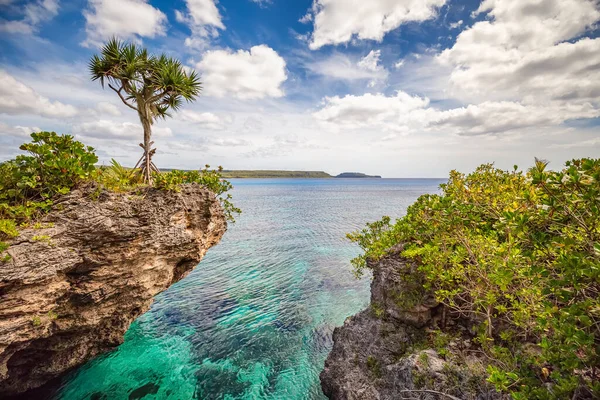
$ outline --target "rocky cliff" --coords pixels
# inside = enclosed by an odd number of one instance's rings
[[[371,304],[369,308],[347,319],[343,326],[335,329],[333,335],[334,346],[325,363],[325,367],[320,376],[323,391],[328,398],[336,400],[449,399],[469,399],[488,400],[504,399],[485,382],[485,360],[477,349],[472,349],[468,326],[443,326],[445,334],[441,332],[444,310],[427,291],[420,289],[420,283],[406,278],[414,274],[416,265],[400,255],[402,247],[398,246],[390,251],[388,255],[370,266],[373,271],[373,280],[371,286]],[[409,302],[400,294],[404,292],[417,293]]]
[[[39,224],[26,229],[10,244],[10,261],[0,264],[0,397],[21,393],[39,386],[121,343],[124,334],[133,320],[149,309],[154,296],[187,275],[198,263],[209,248],[218,242],[226,230],[226,221],[220,203],[213,193],[197,185],[185,185],[179,193],[148,189],[135,193],[111,193],[91,188],[76,190],[60,200],[53,211]]]

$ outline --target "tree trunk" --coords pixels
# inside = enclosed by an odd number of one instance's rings
[[[144,153],[140,167],[144,178],[144,183],[151,185],[152,183],[152,165],[151,158],[153,153],[151,147],[151,123],[152,125],[150,114],[145,104],[139,96],[138,99],[138,112],[140,120],[141,121],[144,133],[144,141],[141,145],[144,151]]]
[[[144,156],[143,165],[142,169],[144,173],[144,181],[151,185],[152,183],[151,154],[151,141],[150,143],[151,135],[151,125],[148,119],[142,121],[144,133]]]

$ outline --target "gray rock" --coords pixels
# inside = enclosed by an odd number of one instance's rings
[[[61,199],[43,221],[54,226],[41,229],[25,229],[10,244],[11,261],[0,264],[0,397],[21,393],[40,386],[98,355],[122,343],[124,334],[133,320],[149,309],[154,296],[186,276],[201,260],[209,248],[219,242],[227,227],[220,202],[212,192],[198,185],[185,185],[179,193],[148,189],[135,193],[120,193],[98,192],[92,187],[76,190]]]
[[[437,327],[442,309],[431,294],[421,289],[415,264],[399,255],[403,247],[399,246],[391,250],[388,256],[370,265],[373,270],[373,279],[371,285],[371,307],[347,319],[343,326],[335,329],[333,335],[334,344],[320,376],[323,392],[329,398],[335,400],[450,399],[495,400],[504,398],[485,382],[483,361],[471,355],[468,359],[451,353],[459,350],[449,345],[445,350],[447,355],[442,358],[431,346],[429,338],[432,328]],[[410,299],[402,295],[408,292],[412,293]]]

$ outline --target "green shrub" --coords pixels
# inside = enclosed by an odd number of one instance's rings
[[[50,209],[53,197],[68,193],[77,183],[94,178],[95,168],[94,164],[99,160],[91,147],[86,147],[69,135],[58,135],[54,132],[31,133],[32,142],[24,144],[19,149],[27,151],[29,155],[18,155],[15,160],[6,162],[0,165],[0,217],[9,218],[19,221],[27,220]]]
[[[111,166],[99,168],[97,172],[97,180],[102,186],[108,190],[116,192],[124,192],[129,191],[142,184],[143,184],[143,176],[140,169],[136,169],[128,168],[123,166],[115,160],[111,158]]]
[[[155,173],[153,176],[153,186],[162,190],[179,191],[182,184],[192,183],[196,183],[204,186],[210,190],[218,196],[222,204],[226,216],[229,221],[234,222],[235,220],[234,215],[241,213],[240,209],[235,207],[231,201],[231,194],[224,194],[233,188],[232,184],[229,181],[222,179],[221,173],[223,169],[220,165],[217,170],[210,170],[210,165],[206,165],[205,168],[199,171],[187,171],[175,170],[164,173]]]
[[[86,146],[69,135],[59,135],[54,132],[31,133],[32,141],[19,147],[29,154],[19,155],[16,159],[0,163],[0,262],[7,262],[11,258],[6,252],[8,245],[4,240],[18,235],[17,226],[29,226],[29,222],[36,219],[51,210],[54,198],[68,193],[79,184],[93,181],[99,184],[96,194],[99,194],[102,188],[112,191],[123,192],[145,186],[139,169],[128,169],[112,159],[110,167],[95,168],[98,159],[92,147]],[[206,169],[199,171],[174,171],[164,174],[156,174],[155,186],[161,189],[178,191],[183,183],[200,183],[218,195],[228,219],[233,222],[233,214],[242,212],[232,204],[230,195],[224,193],[232,189],[231,183],[220,178],[221,167],[218,171]],[[32,240],[43,240],[52,243],[46,235],[37,235]],[[49,227],[48,224],[34,223],[33,228]]]
[[[387,217],[347,236],[363,248],[364,254],[352,261],[356,274],[361,275],[368,258],[380,259],[393,244],[405,243],[403,255],[416,261],[420,267],[413,278],[457,315],[479,324],[481,328],[477,342],[492,360],[488,369],[489,379],[501,391],[510,392],[515,399],[538,399],[571,398],[576,393],[600,397],[598,378],[600,371],[600,160],[583,159],[568,162],[562,171],[548,171],[545,162],[538,161],[527,173],[500,170],[485,164],[468,176],[452,170],[448,183],[441,185],[442,195],[423,195],[409,208],[405,217],[393,223]]]

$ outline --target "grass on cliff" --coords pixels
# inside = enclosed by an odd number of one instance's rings
[[[418,271],[411,279],[422,284],[419,290],[430,290],[449,311],[447,315],[458,323],[466,321],[480,328],[471,341],[486,354],[488,379],[500,392],[509,393],[516,400],[544,399],[600,398],[600,159],[580,159],[571,161],[560,171],[548,170],[547,163],[539,160],[526,172],[496,170],[492,165],[483,165],[469,175],[453,171],[447,184],[442,184],[442,195],[422,195],[407,211],[407,215],[393,224],[389,217],[367,225],[364,230],[352,233],[347,236],[362,247],[364,253],[353,260],[354,271],[359,277],[367,266],[367,259],[380,259],[394,244],[405,243],[403,255],[418,262]]]
[[[68,193],[79,185],[93,183],[98,185],[98,189],[122,192],[145,188],[140,171],[123,167],[113,160],[110,167],[95,167],[98,159],[92,147],[86,146],[69,135],[59,135],[54,132],[31,133],[32,141],[19,147],[28,154],[19,155],[13,160],[0,163],[0,262],[9,260],[7,239],[18,236],[20,227],[27,227],[52,209],[55,198]],[[175,170],[160,174],[155,172],[153,186],[158,189],[169,191],[179,191],[182,184],[197,183],[206,187],[219,197],[228,220],[234,221],[234,215],[241,212],[231,201],[231,195],[227,193],[232,187],[231,183],[221,178],[222,167],[213,171],[207,164],[204,169],[197,171],[181,171]]]

